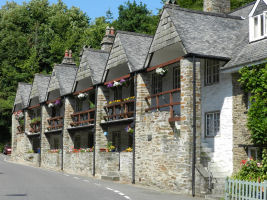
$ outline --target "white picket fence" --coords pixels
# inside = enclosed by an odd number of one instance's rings
[[[237,180],[229,179],[230,178],[226,179],[225,188],[225,200],[259,200],[259,199],[263,200],[267,200],[267,181],[266,181],[262,183],[246,181]]]

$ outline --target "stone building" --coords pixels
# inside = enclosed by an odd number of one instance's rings
[[[238,70],[242,67],[266,62],[267,52],[266,48],[267,42],[267,5],[265,0],[258,0],[230,13],[230,0],[204,0],[204,12],[185,9],[180,7],[170,0],[163,8],[155,36],[119,31],[107,27],[101,50],[84,48],[81,54],[80,67],[76,67],[71,56],[71,52],[66,51],[62,64],[55,66],[51,77],[36,74],[33,85],[19,83],[12,119],[12,157],[17,160],[25,160],[47,168],[60,169],[70,173],[79,174],[105,179],[140,184],[186,194],[201,195],[223,193],[225,177],[230,176],[240,167],[240,160],[257,156],[257,148],[251,145],[246,125],[247,99],[248,94],[244,94],[238,82],[239,77]],[[25,129],[17,128],[25,117]],[[26,154],[31,151],[31,156]]]

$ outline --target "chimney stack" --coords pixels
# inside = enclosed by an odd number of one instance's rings
[[[62,64],[68,64],[75,65],[74,59],[72,57],[72,51],[70,50],[65,50],[65,53],[64,58],[62,62]]]
[[[220,13],[226,13],[230,12],[230,0],[204,0],[203,5],[203,9],[205,12]]]
[[[101,43],[101,50],[108,51],[110,51],[112,47],[115,37],[115,31],[113,27],[110,28],[108,25],[106,28],[106,32],[104,37]]]

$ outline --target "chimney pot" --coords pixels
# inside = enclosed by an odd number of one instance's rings
[[[69,58],[72,58],[72,50],[69,50]]]
[[[64,55],[65,58],[69,57],[69,55],[68,50],[65,50],[65,57]]]
[[[110,27],[108,25],[106,28],[106,35],[109,35],[110,33]]]
[[[114,27],[111,27],[110,32],[111,35],[115,35],[115,32]]]

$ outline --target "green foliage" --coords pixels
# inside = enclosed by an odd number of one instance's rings
[[[74,7],[68,9],[66,5],[60,0],[55,4],[50,5],[48,0],[32,0],[27,3],[23,3],[23,5],[19,5],[13,2],[7,2],[0,10],[0,99],[0,126],[1,132],[0,141],[7,141],[10,137],[9,135],[11,123],[11,111],[15,97],[15,94],[18,82],[32,82],[35,73],[50,73],[53,67],[54,63],[60,63],[64,54],[65,49],[72,49],[75,60],[78,62],[81,48],[87,39],[87,31],[90,27],[89,21],[89,17],[79,9]]]
[[[4,149],[5,144],[4,143],[0,143],[0,153],[2,153]]]
[[[32,124],[34,124],[38,122],[41,122],[41,117],[35,117],[37,118],[33,118],[30,122]]]
[[[246,161],[242,161],[242,167],[240,171],[235,175],[233,177],[234,179],[252,181],[260,181],[267,180],[267,150],[263,150],[262,157],[262,161],[255,161],[251,159],[251,160]]]
[[[176,0],[176,1],[180,7],[192,9],[197,10],[203,10],[203,0]],[[246,4],[255,1],[253,0],[231,0],[231,9],[233,10],[238,8]],[[163,4],[164,2],[165,4],[166,0],[161,0]]]
[[[129,1],[123,5],[119,6],[119,15],[118,19],[113,22],[113,26],[114,26],[116,30],[128,31],[133,32],[150,34],[154,34],[156,30],[159,19],[159,17],[157,16],[153,16],[151,12],[151,11],[148,10],[147,5],[142,3],[138,4],[134,0],[132,3]]]
[[[240,70],[241,75],[240,82],[243,88],[247,93],[251,93],[250,101],[251,105],[248,111],[248,121],[247,125],[251,133],[251,139],[254,144],[263,145],[267,145],[267,64],[258,65],[249,67],[245,67]]]

